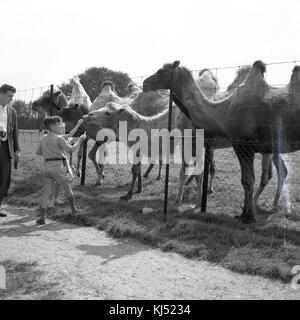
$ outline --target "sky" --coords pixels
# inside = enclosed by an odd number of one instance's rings
[[[249,64],[259,59],[265,62],[275,62],[300,60],[300,47],[299,43],[300,29],[300,0],[253,0],[249,1],[241,0],[153,0],[149,1],[141,0],[71,0],[0,0],[0,83],[9,83],[20,89],[33,88],[66,82],[71,77],[93,66],[104,66],[113,70],[127,72],[131,77],[146,76],[152,74],[166,62],[180,60],[182,65],[197,70],[207,67],[235,66]],[[283,84],[288,82],[294,64],[268,66],[268,80],[273,84]],[[234,75],[235,69],[217,71],[222,86],[228,84]]]

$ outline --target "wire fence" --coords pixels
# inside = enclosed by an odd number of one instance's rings
[[[214,158],[216,171],[208,199],[207,210],[214,213],[225,213],[231,215],[239,213],[243,204],[244,192],[241,183],[241,176],[239,163],[232,147],[225,148],[217,147],[214,151]],[[42,171],[43,165],[42,159],[34,154],[42,133],[42,121],[45,114],[33,112],[31,108],[33,101],[39,97],[46,91],[50,90],[50,86],[17,91],[16,100],[25,102],[19,104],[18,114],[20,131],[19,139],[21,148],[21,158],[20,167],[23,175],[28,177]],[[281,193],[281,200],[280,205],[287,210],[300,210],[299,186],[300,168],[300,151],[295,153],[282,155],[288,174]],[[162,112],[168,104],[168,91],[163,91],[153,92],[150,98],[145,99],[137,93],[132,95],[129,91],[128,96],[119,99],[128,105],[135,100],[134,110],[144,115],[149,116]],[[218,80],[215,86],[202,85],[202,90],[212,101],[219,93],[219,97],[229,88],[238,71],[243,70],[245,66],[209,68],[212,82]],[[102,188],[110,188],[112,193],[115,188],[124,187],[124,193],[131,178],[130,165],[112,164],[105,165],[105,175]],[[273,63],[267,64],[266,81],[274,87],[282,87],[289,83],[293,67],[299,62],[297,61]],[[259,199],[260,204],[268,208],[272,207],[278,184],[278,180],[275,168],[273,165],[273,177],[267,185]],[[175,197],[178,187],[178,181],[180,165],[172,164],[170,169],[171,179],[171,197]],[[86,169],[86,185],[95,185],[98,179],[96,170],[92,162],[88,158]],[[147,181],[152,181],[155,185],[155,190],[160,197],[164,191],[164,181],[155,181],[158,174],[158,165],[156,165]],[[262,155],[258,153],[255,156],[255,173],[256,181],[255,190],[258,190],[262,173]],[[150,123],[148,128],[167,128],[168,122],[168,116],[164,118]],[[194,201],[195,197],[194,187],[196,185],[192,184],[186,188],[188,192],[184,194],[184,201]],[[136,85],[140,88],[146,76],[132,78]],[[175,110],[171,127],[176,128],[176,119],[180,110]],[[196,81],[203,70],[192,70],[192,73]],[[89,153],[95,141],[89,140],[87,148]],[[108,148],[108,154],[116,152],[112,143]],[[73,162],[77,162],[77,151],[73,156]],[[143,173],[147,170],[147,165],[143,165]],[[54,86],[55,92],[60,86]],[[75,183],[80,184],[79,177]],[[196,82],[200,87],[202,82]]]

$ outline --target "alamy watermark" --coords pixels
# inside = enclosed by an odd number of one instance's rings
[[[170,131],[166,129],[151,129],[147,130],[140,128],[133,129],[128,132],[127,121],[120,121],[117,130],[107,129],[107,128],[99,130],[97,134],[96,140],[102,142],[106,141],[106,143],[100,146],[98,150],[97,159],[98,163],[102,164],[106,163],[113,164],[136,164],[141,163],[147,165],[150,163],[157,164],[160,162],[163,164],[182,164],[182,161],[189,165],[186,169],[186,175],[194,174],[197,175],[203,173],[204,159],[204,130],[200,129],[193,130],[191,129],[186,129],[182,131],[176,128]],[[116,145],[114,145],[113,150],[105,160],[105,156],[108,144],[117,140],[120,142],[119,147],[119,153],[116,152]]]

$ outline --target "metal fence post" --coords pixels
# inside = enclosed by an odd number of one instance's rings
[[[167,151],[167,160],[166,167],[165,186],[164,205],[164,211],[163,211],[165,219],[167,217],[168,209],[168,200],[169,182],[169,170],[170,164],[169,166],[170,158],[170,144],[169,147]],[[172,105],[173,101],[172,96],[173,94],[171,90],[170,89],[169,106],[168,127],[168,130],[170,134],[172,127]],[[171,142],[172,141],[169,141],[169,145]]]
[[[201,208],[201,212],[206,212],[207,208],[207,203],[208,187],[208,183],[210,164],[210,158],[211,148],[210,144],[207,140],[206,134],[204,132],[204,136],[205,154],[204,170],[203,179],[202,195]]]
[[[87,151],[87,146],[88,138],[86,138],[83,142],[83,147],[82,164],[81,181],[81,185],[85,185],[86,171],[86,167]]]

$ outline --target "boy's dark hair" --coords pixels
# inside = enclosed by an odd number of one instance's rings
[[[9,91],[14,92],[12,93],[16,93],[16,89],[12,86],[7,84],[3,84],[0,88],[0,93],[4,93],[5,94]]]
[[[49,130],[50,130],[50,126],[53,125],[54,125],[58,123],[63,122],[62,118],[59,116],[53,116],[51,117],[47,117],[44,121],[44,126]]]

